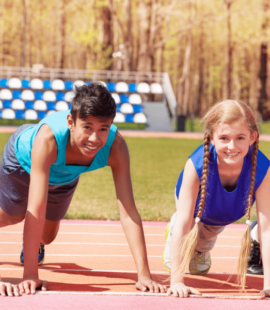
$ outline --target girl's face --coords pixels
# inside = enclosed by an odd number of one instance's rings
[[[222,165],[228,165],[234,167],[236,167],[243,164],[244,157],[245,157],[248,151],[250,146],[256,141],[257,137],[257,132],[250,133],[250,131],[243,121],[239,120],[231,124],[222,123],[217,126],[214,130],[213,135],[211,138],[211,143],[215,146],[218,157],[218,163]]]

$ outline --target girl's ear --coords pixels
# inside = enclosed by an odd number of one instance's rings
[[[213,136],[210,136],[210,143],[214,146],[215,146],[214,139],[213,141]]]
[[[255,130],[251,135],[250,140],[250,146],[257,140],[258,134]]]
[[[69,130],[72,131],[74,130],[74,125],[75,127],[74,121],[70,113],[69,115],[68,113],[67,118],[67,122]]]

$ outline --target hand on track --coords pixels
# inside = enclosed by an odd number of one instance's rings
[[[182,283],[178,283],[173,285],[168,289],[167,294],[169,296],[178,297],[183,298],[188,297],[189,293],[197,295],[201,295],[201,293],[197,290],[191,287],[186,286]]]
[[[12,283],[1,282],[1,278],[0,281],[0,295],[3,297],[7,296],[11,297],[15,296],[19,296],[21,295],[19,291],[18,286],[16,285],[10,284]]]
[[[23,293],[28,294],[35,294],[36,290],[38,289],[43,291],[47,291],[48,289],[48,283],[49,282],[40,280],[37,278],[30,278],[28,279],[26,278],[18,285],[20,293],[23,294]]]
[[[261,298],[264,299],[266,297],[270,297],[270,288],[265,288],[267,289],[262,290],[260,293]]]
[[[138,282],[137,282],[135,286],[137,290],[141,290],[141,291],[145,292],[148,290],[152,293],[165,293],[167,289],[166,288],[166,287],[152,280],[151,278],[147,277],[144,277],[140,278]]]

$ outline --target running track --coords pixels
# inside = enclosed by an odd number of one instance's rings
[[[145,309],[154,308],[163,309],[179,305],[183,309],[196,309],[198,305],[204,309],[211,307],[237,309],[241,305],[248,309],[258,304],[261,309],[269,309],[269,300],[251,300],[257,299],[263,286],[263,276],[248,276],[245,295],[239,291],[235,283],[235,275],[228,281],[229,274],[235,273],[241,238],[246,225],[236,224],[229,225],[218,238],[216,245],[211,253],[212,259],[211,273],[205,276],[194,276],[186,275],[186,283],[202,292],[204,298],[193,297],[186,299],[178,299],[166,297],[161,295],[137,292],[134,286],[136,279],[136,269],[125,237],[120,222],[76,220],[63,220],[56,240],[50,245],[46,247],[46,257],[44,265],[39,269],[40,278],[48,280],[50,284],[50,290],[33,296],[25,296],[17,298],[0,298],[1,309],[14,309],[21,308],[34,309],[37,304],[39,309],[70,309],[75,307],[98,309]],[[22,276],[23,270],[19,263],[19,255],[21,247],[23,224],[0,228],[0,272],[4,281],[18,283]],[[166,223],[144,222],[144,228],[150,267],[154,279],[168,285],[168,273],[164,270],[161,259],[165,241],[164,234]]]

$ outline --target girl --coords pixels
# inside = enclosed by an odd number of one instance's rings
[[[229,224],[234,222],[247,213],[247,229],[243,238],[238,265],[238,270],[242,289],[244,288],[250,244],[250,209],[256,198],[259,237],[261,245],[264,270],[264,286],[261,297],[270,296],[270,198],[269,194],[270,186],[270,161],[258,150],[259,144],[259,137],[258,128],[251,109],[244,102],[232,100],[227,100],[217,104],[211,108],[204,118],[205,128],[204,145],[200,146],[190,157],[181,173],[176,186],[176,198],[177,212],[173,215],[170,223],[166,245],[163,257],[165,268],[172,271],[171,284],[167,294],[182,297],[187,297],[188,293],[201,294],[196,289],[185,286],[183,278],[187,263],[191,274],[205,274],[210,270],[211,260],[209,252],[214,246],[218,234]]]

